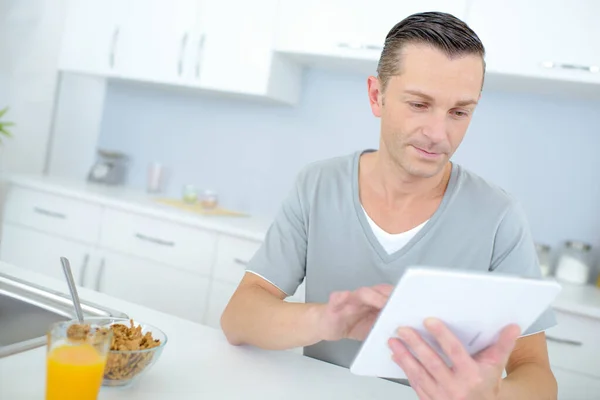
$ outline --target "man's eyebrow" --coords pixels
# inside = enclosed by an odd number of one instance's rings
[[[404,93],[411,94],[422,98],[428,101],[433,102],[434,98],[431,96],[423,92],[416,90],[412,90],[406,89],[408,90],[404,90]],[[456,103],[456,106],[463,107],[469,105],[474,105],[478,104],[478,101],[473,99],[464,99],[466,100],[461,100]]]

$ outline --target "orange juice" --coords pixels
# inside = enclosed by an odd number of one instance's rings
[[[46,400],[96,400],[102,382],[104,369],[106,362],[106,356],[101,354],[91,344],[85,343],[74,345],[60,345],[50,351],[47,357],[47,367]]]

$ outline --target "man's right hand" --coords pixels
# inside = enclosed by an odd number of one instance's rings
[[[321,307],[319,318],[319,331],[325,341],[333,341],[344,339],[364,340],[370,331],[381,310],[386,303],[394,288],[392,285],[382,284],[370,287],[363,287],[351,292],[349,291],[335,292],[330,295],[329,302]]]

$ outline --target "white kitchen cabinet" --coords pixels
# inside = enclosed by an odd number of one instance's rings
[[[559,310],[555,310],[555,314],[557,319],[557,325],[546,331],[547,342],[550,361],[553,366],[561,368],[585,375],[589,375],[600,379],[600,344],[598,339],[600,338],[600,319],[596,319]]]
[[[228,303],[237,288],[237,285],[225,282],[213,280],[211,283],[210,292],[205,320],[205,324],[217,329],[221,329],[220,324],[220,318]]]
[[[120,56],[122,52],[119,41],[128,13],[128,2],[116,0],[68,0],[66,10],[66,15],[59,59],[59,69],[64,71],[109,76],[114,75],[120,63]]]
[[[138,304],[197,322],[202,323],[206,309],[209,283],[209,278],[182,270],[166,265],[153,262],[135,257],[127,256],[107,250],[101,250],[94,257],[94,269],[96,273],[96,281],[95,290]]]
[[[277,0],[258,0],[250,2],[241,0],[138,0],[118,1],[82,0],[69,3],[59,70],[97,75],[113,79],[122,79],[266,100],[287,104],[296,104],[300,94],[302,70],[300,66],[274,52]]]
[[[34,191],[14,186],[7,195],[5,206],[5,220],[16,224],[30,227],[36,230],[45,232],[72,239],[76,241],[91,244],[96,243],[99,234],[102,209],[97,206],[70,198],[41,191]]]
[[[206,2],[206,34],[199,74],[199,86],[205,89],[232,92],[273,98],[286,102],[290,101],[295,102],[300,92],[299,80],[294,77],[300,75],[300,68],[292,62],[276,58],[273,53],[273,45],[276,26],[277,0],[257,0],[251,1],[229,0],[212,0]]]
[[[600,47],[597,42],[600,35],[600,25],[597,20],[600,13],[600,2],[593,0],[578,0],[574,1],[560,0],[528,1],[510,0],[499,2],[492,2],[484,0],[473,0],[470,6],[467,21],[481,39],[487,51],[487,61],[490,71],[511,75],[594,83],[600,83]]]
[[[427,0],[415,2],[384,0],[376,0],[368,4],[361,0],[310,0],[301,2],[294,0],[281,0],[279,7],[276,50],[307,64],[341,69],[356,69],[361,72],[374,73],[387,34],[396,24],[411,14],[427,11],[440,11],[450,13],[463,19],[466,13],[467,0]]]
[[[558,387],[558,400],[597,400],[600,396],[600,379],[576,373],[559,368],[553,368],[553,372],[557,381]]]
[[[65,280],[60,258],[65,257],[69,259],[74,280],[77,285],[89,287],[91,282],[86,274],[89,268],[91,252],[94,248],[50,234],[44,233],[32,229],[4,222],[2,229],[2,239],[0,243],[0,260],[5,262],[55,278]]]
[[[198,41],[202,38],[203,33],[201,20],[202,14],[201,8],[202,2],[197,0],[129,0],[129,9],[126,20],[119,38],[119,75],[123,78],[128,78],[151,82],[181,84],[192,79],[194,63],[199,55]]]
[[[143,259],[154,261],[209,276],[213,263],[217,237],[215,232],[182,225],[161,219],[124,211],[106,208],[103,214],[99,246]]]

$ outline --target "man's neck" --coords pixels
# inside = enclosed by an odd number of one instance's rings
[[[364,177],[368,179],[370,185],[381,197],[385,199],[385,203],[389,205],[413,203],[415,201],[443,197],[446,188],[451,174],[452,165],[449,163],[436,175],[428,178],[416,177],[410,174],[399,166],[395,162],[380,151],[366,155],[364,166]]]

